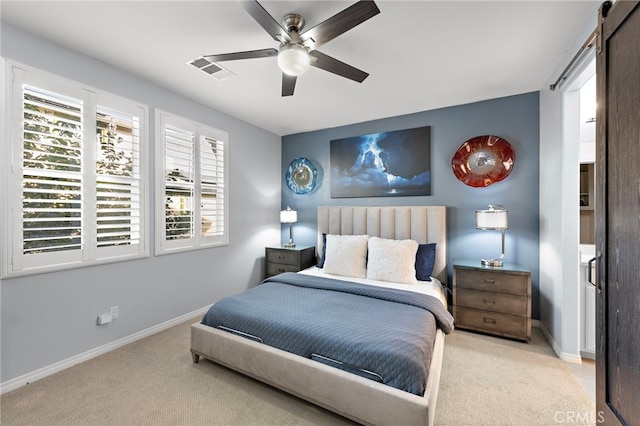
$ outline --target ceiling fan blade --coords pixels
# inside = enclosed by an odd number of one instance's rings
[[[311,61],[311,66],[313,66],[338,75],[355,81],[360,83],[366,79],[369,75],[369,74],[334,58],[324,54],[316,50],[309,52],[308,54],[316,59]]]
[[[284,73],[282,73],[282,95],[283,97],[287,96],[291,96],[293,95],[297,78],[296,76],[291,76]]]
[[[328,42],[381,12],[380,11],[373,0],[361,0],[356,3],[301,34],[301,37],[305,45],[311,49],[315,49]]]
[[[268,57],[277,56],[279,50],[272,48],[267,48],[269,49],[264,49],[248,51],[222,54],[210,55],[205,55],[202,57],[211,62],[218,62],[234,60],[246,59],[261,58]]]
[[[291,41],[291,37],[287,30],[267,12],[257,0],[243,0],[239,2],[244,9],[252,16],[257,23],[261,25],[266,32],[275,40],[281,43]]]

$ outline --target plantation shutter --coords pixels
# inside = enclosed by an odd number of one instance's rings
[[[162,111],[156,111],[156,133],[159,139],[157,144],[161,154],[156,157],[157,217],[158,225],[156,243],[156,253],[160,254],[228,244],[227,163],[227,137],[226,133]]]
[[[22,195],[22,227],[23,255],[31,255],[61,251],[78,250],[82,249],[82,238],[83,144],[82,100],[77,99],[30,86],[24,84],[22,110],[23,114]]]
[[[132,245],[141,244],[141,187],[140,164],[140,117],[98,105],[96,117],[96,135],[97,139],[96,160],[96,203],[97,247]]]
[[[167,241],[190,238],[194,237],[194,196],[195,154],[194,149],[195,135],[193,131],[183,129],[167,124],[164,128],[165,152],[165,233]]]
[[[202,236],[223,236],[225,232],[225,192],[224,169],[224,143],[211,137],[202,135],[200,138],[200,162],[201,178]]]
[[[2,223],[7,250],[2,252],[2,276],[13,276],[78,267],[87,264],[103,263],[146,256],[148,248],[146,232],[147,204],[145,197],[145,143],[147,136],[147,107],[128,100],[85,88],[76,83],[53,76],[12,66],[12,83],[7,95],[10,121],[7,131],[10,155],[0,159],[6,164],[7,191],[2,194],[3,216],[9,219]]]

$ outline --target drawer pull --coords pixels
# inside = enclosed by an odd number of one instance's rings
[[[495,324],[497,323],[495,319],[493,318],[491,318],[483,317],[483,322],[486,323]]]
[[[491,285],[495,284],[495,280],[485,279],[484,278],[484,282],[485,284],[489,284]]]
[[[281,255],[278,255],[278,259],[281,260],[285,259],[285,256]]]
[[[491,304],[495,305],[496,303],[496,301],[494,300],[486,299],[485,297],[484,302],[486,304]]]
[[[279,268],[278,271],[281,273],[286,271],[282,268]]]

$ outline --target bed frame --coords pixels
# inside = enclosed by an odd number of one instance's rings
[[[322,407],[363,424],[380,425],[433,425],[442,365],[444,345],[444,333],[438,328],[424,396],[418,396],[263,344],[203,325],[198,322],[191,326],[191,353],[196,364],[201,356],[254,378]],[[436,242],[436,262],[432,275],[446,285],[447,280],[446,261],[446,208],[442,206],[386,206],[372,207],[350,206],[318,207],[318,253],[322,251],[322,233],[350,235],[364,234],[394,239],[413,239],[421,243]]]

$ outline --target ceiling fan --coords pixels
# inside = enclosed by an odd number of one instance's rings
[[[203,56],[193,60],[191,64],[208,72],[205,68],[213,68],[212,73],[220,67],[205,67],[214,63],[233,60],[270,57],[278,56],[278,64],[282,71],[282,97],[293,95],[297,77],[303,74],[312,66],[361,83],[369,74],[316,50],[319,47],[374,16],[380,12],[373,0],[361,0],[312,28],[302,32],[305,21],[301,15],[294,13],[285,14],[280,24],[255,0],[238,1],[244,9],[263,27],[272,38],[280,43],[279,49],[271,48],[256,50]]]

